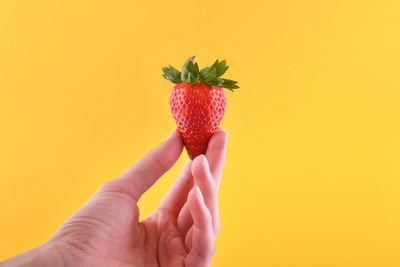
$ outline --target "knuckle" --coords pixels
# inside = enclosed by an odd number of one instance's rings
[[[114,183],[112,179],[111,181],[109,181],[101,185],[97,191],[100,192],[105,192],[113,190],[114,186],[115,188]]]

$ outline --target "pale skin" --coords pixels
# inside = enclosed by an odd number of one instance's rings
[[[139,210],[137,203],[140,198],[166,171],[172,167],[182,153],[183,145],[179,132],[175,129],[166,140],[143,157],[119,177],[104,184],[98,190],[82,207],[63,223],[54,235],[45,244],[0,263],[0,267],[39,266],[43,267],[72,266],[76,267],[85,266],[107,267],[114,266],[171,266],[202,267],[209,266],[215,251],[215,240],[220,228],[217,193],[225,160],[227,133],[221,128],[210,140],[206,154],[196,157],[193,161],[189,159],[155,211],[143,221],[139,221]]]

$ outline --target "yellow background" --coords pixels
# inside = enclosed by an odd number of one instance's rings
[[[161,67],[170,64],[180,67],[188,56],[196,55],[201,66],[212,63],[216,58],[226,59],[231,67],[226,76],[238,81],[241,88],[235,93],[227,92],[228,108],[222,124],[230,133],[226,165],[220,190],[220,202],[222,230],[217,240],[217,253],[211,266],[336,267],[400,266],[400,1],[210,1],[107,1],[1,0],[0,8],[0,259],[4,259],[45,242],[65,219],[81,206],[101,184],[117,176],[149,150],[163,140],[175,126],[168,105],[171,84],[161,77]],[[139,201],[143,216],[151,212],[174,179],[187,157],[186,152],[174,168]]]

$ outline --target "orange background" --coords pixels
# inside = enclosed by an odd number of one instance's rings
[[[170,64],[179,67],[188,56],[196,55],[201,67],[218,59],[226,59],[231,67],[226,77],[239,81],[240,89],[234,93],[227,91],[228,109],[222,124],[230,133],[226,165],[219,195],[222,225],[212,266],[337,267],[400,266],[400,121],[400,1],[255,1],[101,1],[2,0],[0,7],[0,259],[4,259],[45,242],[65,219],[81,206],[101,184],[117,176],[168,135],[175,125],[168,107],[171,84],[161,77],[161,67]],[[187,158],[185,153],[176,166],[145,195],[139,204],[144,217],[155,208]]]

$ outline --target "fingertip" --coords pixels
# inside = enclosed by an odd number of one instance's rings
[[[228,133],[225,129],[221,127],[222,128],[218,128],[217,132],[214,134],[217,134],[224,135],[226,139],[228,137]]]
[[[208,148],[213,149],[221,149],[225,147],[227,143],[228,135],[227,130],[226,132],[223,128],[219,128],[222,130],[219,130],[215,133],[214,133],[209,142]]]
[[[226,129],[222,128],[224,127],[219,127],[216,132],[223,132],[227,133]]]
[[[208,161],[205,155],[202,154],[198,156],[193,160],[191,168],[192,174],[195,180],[196,180],[200,177],[204,176],[206,173],[210,171]]]
[[[206,156],[209,162],[212,163],[216,161],[220,161],[221,157],[224,157],[226,149],[227,143],[228,133],[224,130],[215,133],[210,140],[207,149]]]
[[[198,198],[199,199],[201,203],[205,203],[204,200],[204,198],[202,193],[199,187],[199,186],[196,185],[194,188],[195,193]]]
[[[206,156],[203,154],[200,155],[193,159],[192,166],[196,166],[200,165],[200,166],[204,165],[208,163],[207,160]]]
[[[180,133],[178,129],[176,127],[169,135],[166,140],[166,141],[171,140],[179,141],[179,142],[183,144],[182,138]]]
[[[192,216],[194,224],[195,225],[201,228],[207,228],[209,223],[213,221],[212,220],[210,212],[207,207],[205,203],[203,195],[199,187],[195,186],[191,191],[189,197],[189,210]]]
[[[205,205],[204,198],[200,188],[198,187],[200,186],[195,185],[189,193],[189,204],[192,215],[194,211],[199,209],[202,205]]]
[[[180,155],[183,149],[183,145],[184,146],[182,138],[178,130],[179,129],[174,129],[169,135],[165,141],[164,142],[168,147],[167,151],[168,150],[170,154],[174,155],[178,154]]]

